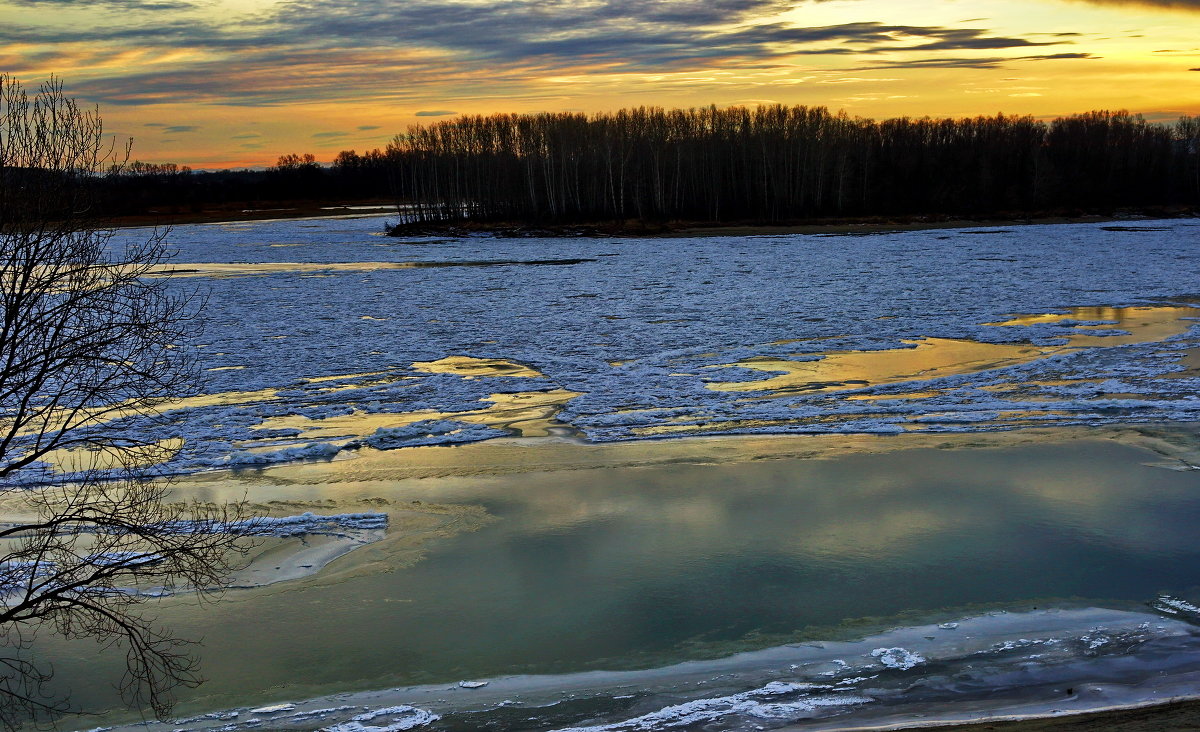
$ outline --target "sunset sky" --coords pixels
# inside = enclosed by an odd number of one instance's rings
[[[1162,121],[1200,112],[1200,0],[560,0],[79,0],[0,0],[0,68],[31,86],[52,73],[63,77],[69,94],[100,107],[110,133],[135,138],[134,158],[206,168],[269,165],[282,153],[311,152],[328,162],[338,150],[379,148],[409,125],[466,113],[611,110],[624,106],[752,105],[765,102],[822,105],[867,117],[1025,113],[1046,117],[1092,109],[1128,109]]]

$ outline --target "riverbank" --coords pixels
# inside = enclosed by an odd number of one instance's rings
[[[1155,207],[1104,212],[1037,212],[969,217],[942,215],[918,215],[827,218],[779,223],[745,222],[644,222],[633,220],[619,223],[607,222],[591,224],[525,224],[510,222],[463,222],[403,224],[391,230],[393,236],[428,236],[459,237],[482,234],[506,238],[547,237],[694,237],[811,234],[864,234],[943,229],[1085,223],[1126,222],[1148,219],[1190,218],[1200,215],[1197,210],[1181,207]],[[350,201],[326,202],[300,201],[253,209],[231,207],[186,211],[158,212],[114,217],[107,222],[114,227],[167,226],[187,224],[398,214],[398,204],[386,198]]]
[[[779,236],[799,234],[816,235],[870,235],[909,231],[1030,225],[1118,222],[1132,222],[1151,219],[1191,218],[1197,216],[1196,210],[1180,207],[1134,209],[1097,213],[1033,212],[1008,215],[985,215],[977,218],[943,215],[916,215],[827,218],[768,223],[740,221],[718,222],[681,221],[661,222],[628,221],[587,224],[528,224],[504,222],[487,222],[405,223],[388,228],[389,235],[394,237],[439,236],[459,237],[482,234],[505,238],[641,237],[646,238],[687,238],[717,236]]]

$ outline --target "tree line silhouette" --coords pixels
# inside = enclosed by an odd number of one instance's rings
[[[1129,112],[1094,111],[1046,121],[1002,114],[958,119],[903,118],[875,121],[817,107],[770,105],[756,108],[630,109],[589,115],[573,113],[467,116],[409,128],[381,150],[341,152],[327,168],[309,156],[287,155],[269,170],[213,173],[124,171],[109,184],[129,202],[183,198],[202,204],[218,201],[322,200],[390,196],[399,203],[403,221],[414,224],[469,221],[526,224],[576,224],[630,221],[781,222],[834,217],[1100,212],[1118,209],[1200,204],[1200,117],[1186,117],[1173,124],[1154,123]]]

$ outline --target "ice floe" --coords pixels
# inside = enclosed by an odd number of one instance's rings
[[[823,707],[844,707],[870,703],[872,698],[838,693],[832,687],[780,682],[772,682],[758,689],[722,697],[700,699],[664,708],[635,718],[614,723],[590,726],[565,728],[558,732],[628,732],[687,728],[735,716],[754,719],[788,721]]]
[[[506,432],[484,425],[467,423],[450,420],[424,420],[400,427],[381,428],[360,442],[348,443],[351,448],[364,445],[377,449],[389,449],[425,445],[455,444],[473,442],[507,434]]]
[[[899,647],[893,648],[878,648],[871,651],[870,657],[877,659],[885,668],[905,670],[911,669],[927,661],[921,654]]]
[[[1193,618],[1200,621],[1200,607],[1184,600],[1170,596],[1164,595],[1151,602],[1151,607],[1161,612],[1171,615]]]
[[[352,717],[349,721],[324,728],[325,732],[400,732],[426,726],[438,720],[439,716],[430,712],[407,705],[401,705],[371,711]]]
[[[282,703],[280,704],[270,705],[248,710],[250,714],[266,715],[275,714],[292,711],[296,708],[296,705],[291,703]]]

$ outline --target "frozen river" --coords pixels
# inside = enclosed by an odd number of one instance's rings
[[[396,239],[383,236],[383,217],[364,217],[176,226],[172,286],[206,294],[207,329],[196,345],[207,380],[204,394],[165,406],[166,422],[123,425],[180,448],[169,464],[178,495],[202,501],[249,500],[250,511],[312,522],[315,514],[373,519],[366,530],[268,540],[221,603],[166,596],[153,609],[181,637],[202,639],[203,687],[184,692],[173,729],[482,730],[754,730],[806,724],[819,728],[1090,709],[1195,693],[1200,686],[1200,547],[1194,539],[1200,504],[1196,425],[1200,418],[1200,220],[1175,220],[860,234],[640,239]],[[134,723],[107,685],[124,660],[46,638],[36,647],[81,708],[108,712],[86,725]]]
[[[394,447],[553,433],[600,441],[703,434],[999,430],[1023,426],[1195,421],[1200,417],[1197,347],[1200,342],[1200,220],[1176,220],[861,234],[632,239],[399,239],[383,236],[384,217],[365,217],[185,225],[171,231],[178,287],[197,286],[209,296],[201,351],[210,396],[172,405],[175,421],[156,436],[187,439],[173,466],[181,471],[329,456],[346,446]],[[121,236],[145,237],[145,230],[127,230]]]

